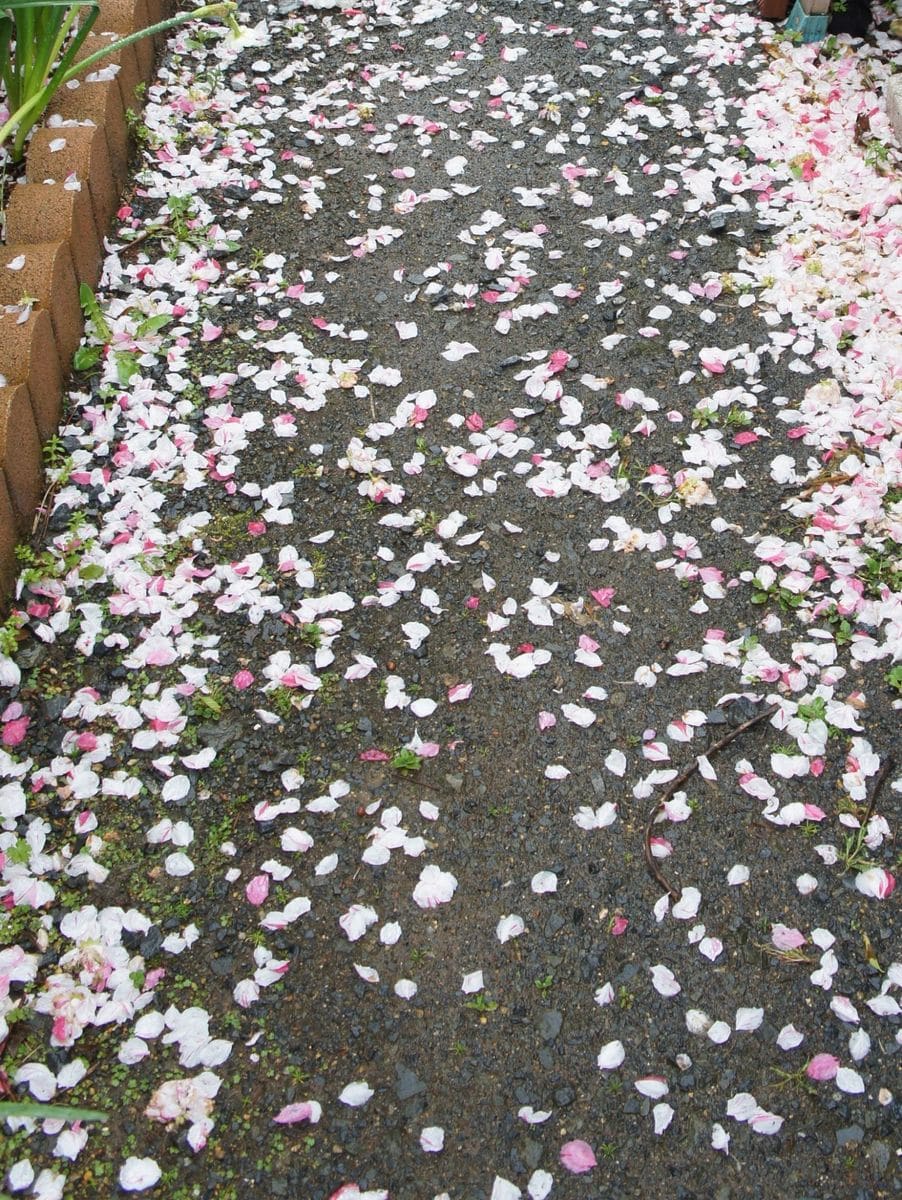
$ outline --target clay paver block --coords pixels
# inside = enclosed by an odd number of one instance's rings
[[[108,54],[96,64],[88,75],[81,77],[87,79],[91,73],[116,67],[116,77],[124,111],[135,105],[135,89],[139,83],[144,82],[137,58],[134,45],[112,54]],[[110,45],[117,40],[117,35],[111,32],[105,33],[94,32],[87,37],[77,57],[79,61]]]
[[[44,488],[44,476],[41,444],[33,415],[29,390],[25,383],[0,388],[0,467],[4,472],[16,520],[16,526],[20,540],[30,536],[34,514],[42,499]]]
[[[119,194],[111,172],[105,134],[95,126],[69,126],[53,128],[42,128],[36,131],[31,140],[26,161],[26,179],[28,183],[64,182],[72,176],[88,188],[92,202],[97,232],[102,238],[108,228],[111,217],[118,207]]]
[[[65,241],[69,243],[77,281],[87,283],[93,290],[99,278],[102,259],[102,247],[94,222],[93,208],[87,187],[62,184],[25,183],[16,185],[8,201],[6,234],[9,244],[30,244],[40,241]]]
[[[155,23],[150,16],[147,0],[103,0],[100,6],[100,13],[94,27],[94,32],[99,33],[113,32],[121,38]],[[147,37],[133,44],[133,48],[137,56],[140,77],[145,80],[149,80],[153,70],[155,53],[153,38]]]
[[[52,321],[59,359],[64,368],[68,366],[81,338],[83,324],[77,284],[68,243],[63,242],[12,246],[0,246],[0,305],[18,305],[25,299],[31,300],[33,304],[48,311]]]
[[[112,174],[120,190],[124,185],[128,175],[128,142],[121,93],[115,79],[96,82],[74,81],[78,86],[67,85],[58,92],[53,103],[51,115],[57,115],[66,120],[89,121],[105,130]]]
[[[902,149],[902,74],[897,73],[888,77],[885,86],[885,93],[887,113],[898,144]]]
[[[36,425],[42,442],[55,433],[58,427],[61,408],[62,374],[50,315],[44,309],[34,309],[29,312],[0,312],[0,374],[7,384],[28,383]]]
[[[0,598],[5,599],[12,594],[17,573],[17,565],[15,557],[15,548],[18,539],[17,534],[16,515],[10,497],[4,474],[0,469]]]

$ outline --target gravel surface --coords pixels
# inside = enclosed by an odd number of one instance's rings
[[[0,1024],[10,1096],[107,1109],[100,1125],[9,1117],[2,1155],[8,1191],[47,1200],[143,1192],[164,1197],[443,1200],[604,1197],[885,1197],[902,1193],[898,806],[902,775],[892,759],[902,687],[902,459],[899,155],[877,97],[898,45],[878,26],[868,41],[792,48],[741,6],[380,1],[353,7],[245,4],[240,35],[180,31],[148,96],[133,196],[121,211],[66,428],[51,453],[58,486],[4,633],[0,823]]]

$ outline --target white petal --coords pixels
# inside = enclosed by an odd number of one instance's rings
[[[861,1076],[855,1071],[850,1068],[842,1067],[837,1072],[835,1079],[836,1086],[843,1092],[851,1094],[856,1094],[863,1093],[865,1089],[864,1082]]]
[[[654,1131],[656,1135],[660,1135],[668,1128],[672,1121],[674,1114],[674,1110],[669,1104],[662,1102],[653,1106]]]
[[[663,996],[670,997],[677,995],[682,990],[672,971],[665,966],[659,964],[651,968],[652,982],[656,991]]]
[[[607,1070],[615,1069],[621,1065],[625,1058],[625,1050],[622,1042],[618,1040],[614,1040],[603,1046],[597,1058],[598,1069]]]
[[[760,1026],[763,1020],[764,1012],[763,1008],[739,1008],[736,1012],[735,1023],[735,1027],[738,1032],[751,1032],[757,1030]]]
[[[515,937],[519,936],[525,932],[525,925],[522,918],[514,913],[501,918],[496,928],[496,935],[499,941],[503,944]]]
[[[463,978],[461,989],[465,994],[470,994],[478,992],[482,990],[484,986],[483,973],[482,969],[466,974]]]
[[[435,865],[427,865],[421,872],[419,880],[412,893],[415,903],[422,908],[432,908],[450,901],[458,885],[458,881],[452,873],[443,871]]]
[[[349,1084],[345,1087],[339,1096],[339,1101],[350,1107],[361,1107],[367,1103],[374,1093],[366,1081],[357,1081]]]
[[[652,1099],[658,1100],[668,1093],[669,1089],[668,1085],[663,1078],[655,1076],[648,1076],[636,1080],[634,1085],[641,1094]]]
[[[444,1146],[444,1132],[443,1128],[436,1126],[424,1127],[420,1136],[420,1145],[424,1152],[431,1153],[436,1153],[441,1151]]]
[[[162,1176],[162,1171],[154,1159],[150,1158],[140,1158],[132,1156],[128,1158],[122,1166],[119,1173],[119,1185],[123,1191],[142,1191],[155,1186]]]
[[[693,919],[698,911],[701,899],[701,893],[695,887],[687,887],[682,890],[680,898],[673,906],[671,911],[673,916],[678,919]]]
[[[527,1185],[527,1190],[531,1200],[546,1200],[552,1189],[554,1180],[552,1175],[548,1172],[542,1169],[538,1169],[533,1172]]]
[[[531,890],[536,894],[552,893],[557,891],[557,877],[555,873],[546,870],[536,873],[531,880]]]

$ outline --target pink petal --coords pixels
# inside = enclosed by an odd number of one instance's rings
[[[285,1105],[273,1119],[274,1123],[285,1124],[293,1124],[305,1121],[315,1124],[319,1121],[321,1114],[321,1107],[317,1101],[306,1101]]]
[[[581,1174],[592,1170],[597,1164],[597,1160],[591,1147],[584,1140],[576,1139],[566,1143],[561,1147],[560,1156],[561,1164],[572,1173]]]
[[[260,874],[251,879],[247,885],[245,890],[246,898],[252,905],[259,906],[266,900],[269,894],[270,886],[270,880],[268,875]]]
[[[840,1066],[840,1060],[831,1054],[823,1053],[812,1058],[806,1068],[806,1075],[813,1080],[820,1081],[826,1081],[834,1079]]]
[[[25,715],[16,719],[9,721],[4,725],[2,733],[2,743],[6,746],[12,747],[20,744],[23,740],[26,734],[31,719]]]

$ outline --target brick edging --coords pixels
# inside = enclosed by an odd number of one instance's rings
[[[64,387],[84,328],[78,293],[82,281],[94,289],[100,276],[106,234],[128,179],[129,135],[125,111],[141,107],[134,90],[155,77],[154,41],[148,37],[98,65],[100,77],[59,92],[28,145],[24,180],[13,187],[7,203],[6,244],[0,247],[0,599],[10,597],[17,574],[14,546],[29,539],[44,487],[42,445],[59,427]],[[112,35],[123,37],[169,16],[170,0],[100,0],[100,12],[90,39],[94,50]],[[103,68],[115,63],[121,68],[110,78]]]

